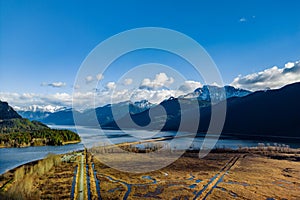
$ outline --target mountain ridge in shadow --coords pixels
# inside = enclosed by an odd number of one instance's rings
[[[227,99],[226,103],[227,105],[226,117],[221,135],[236,135],[239,137],[262,136],[279,137],[291,137],[296,138],[300,137],[300,83],[294,83],[275,90],[258,91],[243,97],[234,97]],[[180,105],[176,105],[180,99],[175,98],[162,102],[160,105],[166,109],[167,116],[167,120],[161,131],[177,131],[178,129],[181,118],[180,112],[185,112],[185,116],[189,117],[184,122],[190,122],[191,127],[195,122],[193,119],[197,113],[195,109],[199,109],[200,117],[199,127],[197,132],[202,133],[206,133],[208,129],[211,118],[211,108],[213,106],[216,111],[220,110],[223,102],[215,105],[202,106],[201,108],[201,101],[198,101],[200,107],[191,107],[186,110],[180,110]],[[155,106],[152,115],[152,120],[150,123],[149,110],[143,112],[135,115],[128,115],[116,122],[113,121],[103,126],[103,128],[110,128],[119,129],[118,125],[121,124],[123,128],[132,128],[125,125],[129,117],[143,128],[143,126],[150,124],[149,129],[154,129],[161,126],[162,121],[159,121],[160,116],[155,115]],[[188,124],[182,131],[190,132]]]

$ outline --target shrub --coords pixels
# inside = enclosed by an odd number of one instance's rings
[[[19,168],[15,171],[14,178],[16,181],[22,180],[24,178],[25,172],[24,166],[23,166]]]

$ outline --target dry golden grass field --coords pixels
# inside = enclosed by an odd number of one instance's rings
[[[85,185],[85,199],[99,199],[99,193],[102,199],[222,199],[264,199],[268,200],[275,199],[300,199],[300,173],[299,150],[286,152],[262,149],[245,149],[243,150],[215,150],[202,159],[198,159],[198,152],[187,152],[179,159],[168,166],[158,170],[146,173],[134,173],[122,172],[107,166],[97,158],[97,154],[93,155],[90,153],[85,153],[86,163],[88,167],[85,175],[84,181],[90,183]],[[73,162],[60,161],[63,155],[53,155],[43,160],[25,165],[1,175],[0,179],[1,199],[70,199],[75,168],[78,164],[79,157],[75,157]],[[131,154],[124,153],[123,155],[117,152],[118,156],[113,157],[115,163],[130,159],[125,157]],[[74,199],[77,199],[79,190],[75,188]],[[78,177],[75,182],[78,184]]]
[[[111,168],[100,162],[99,159],[93,159],[97,173],[97,177],[101,183],[101,197],[104,199],[123,199],[124,197],[128,199],[300,199],[300,170],[299,151],[287,152],[283,152],[279,150],[269,149],[254,149],[244,149],[233,151],[227,150],[215,151],[215,153],[211,153],[203,159],[198,159],[198,153],[185,153],[180,159],[168,166],[162,169],[153,172],[137,174],[122,172]],[[130,159],[125,157],[132,155],[125,154],[112,157],[115,163]]]

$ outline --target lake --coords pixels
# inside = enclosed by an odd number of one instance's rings
[[[125,133],[119,130],[110,130],[100,131],[96,129],[84,127],[77,127],[77,131],[74,126],[58,126],[50,125],[51,128],[67,129],[78,132],[82,139],[81,143],[62,146],[41,146],[35,147],[13,148],[0,148],[0,174],[2,174],[8,170],[12,169],[18,166],[26,163],[44,158],[48,153],[61,154],[84,149],[84,146],[91,147],[95,145],[102,145],[114,143],[130,142],[153,137],[162,137],[175,136],[177,132],[165,132],[143,131],[129,130]],[[259,143],[268,143],[273,144],[273,142],[267,141],[249,140],[245,140],[235,139],[231,137],[219,139],[215,146],[219,147],[238,148],[238,146],[249,146],[247,147],[255,146]],[[193,147],[200,147],[203,142],[203,137],[198,137],[194,139],[190,137],[182,137],[174,140],[173,147],[175,144],[177,149],[184,149],[189,148],[191,141]],[[293,147],[299,147],[300,145],[295,143],[285,143]],[[182,135],[186,133],[179,133]]]

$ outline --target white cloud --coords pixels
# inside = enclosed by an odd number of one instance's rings
[[[114,82],[109,82],[106,84],[106,88],[109,90],[114,90],[116,87],[116,83]]]
[[[85,80],[87,84],[88,84],[94,81],[94,80],[93,76],[90,75],[86,77]]]
[[[133,79],[129,78],[127,79],[125,79],[123,83],[125,85],[131,85],[133,83]]]
[[[164,73],[158,73],[160,74],[156,74],[155,78],[152,80],[151,80],[148,78],[143,79],[143,80],[140,86],[140,89],[148,89],[152,90],[161,88],[170,86],[174,81],[174,79],[173,77],[169,77]]]
[[[239,19],[239,22],[246,22],[248,20],[244,17],[243,17]]]
[[[111,93],[105,92],[96,95],[95,92],[77,92],[73,94],[63,93],[46,94],[26,93],[18,93],[0,92],[0,97],[1,101],[5,101],[15,108],[19,110],[28,110],[29,107],[34,105],[38,107],[67,107],[69,108],[73,106],[75,108],[82,109],[91,108],[95,106],[93,105],[100,106],[110,103]],[[124,96],[120,95],[118,100],[121,101]],[[130,97],[124,97],[128,99]],[[116,98],[118,97],[113,97]]]
[[[100,73],[96,75],[96,79],[99,81],[103,80],[104,79],[104,75]]]
[[[238,22],[243,23],[251,22],[255,21],[256,17],[255,15],[251,15],[253,16],[242,17],[238,20],[240,21]]]
[[[192,92],[196,89],[203,86],[202,85],[200,82],[192,81],[185,81],[179,88],[179,90],[183,92],[184,93],[188,93]]]
[[[153,90],[141,89],[137,89],[131,94],[130,99],[133,102],[138,101],[145,100],[145,99],[152,103],[158,104],[159,103],[166,99],[170,98],[172,96],[176,96],[176,91],[174,90],[168,90],[164,89],[160,90]]]
[[[224,86],[222,86],[216,82],[212,82],[214,83],[210,84],[211,86],[222,87]]]
[[[16,93],[0,92],[0,99],[4,101],[7,101],[10,105],[21,107],[21,108],[30,106],[35,105],[41,106],[50,105],[54,105],[65,106],[70,107],[72,104],[72,95],[70,95],[66,93],[43,94],[29,93]]]
[[[293,68],[295,65],[295,63],[293,62],[289,62],[285,64],[285,68]]]
[[[268,89],[276,89],[284,86],[285,85],[300,81],[300,62],[298,61],[296,62],[290,62],[286,64],[284,68],[279,68],[276,66],[273,67],[262,71],[257,73],[250,74],[245,76],[240,75],[234,79],[231,85],[235,87],[251,90],[252,91]]]
[[[106,85],[104,90],[97,90],[81,92],[75,92],[74,94],[62,93],[45,94],[27,93],[16,93],[0,92],[0,99],[19,109],[33,105],[45,107],[71,107],[73,106],[78,109],[83,109],[101,106],[114,102],[114,103],[129,100],[134,101],[138,101],[146,99],[152,103],[158,103],[172,96],[175,97],[189,93],[202,86],[200,82],[189,80],[185,81],[178,89],[167,89],[167,86],[171,85],[174,81],[173,77],[169,77],[164,73],[158,73],[153,80],[145,78],[139,88],[134,88],[130,89],[122,87],[118,88],[115,82],[108,82]],[[289,62],[282,69],[275,66],[257,73],[250,74],[245,76],[240,75],[234,79],[231,84],[235,87],[242,88],[254,91],[257,90],[263,90],[267,88],[279,88],[287,84],[300,81],[300,62]],[[123,85],[132,84],[133,79],[124,79]],[[65,85],[61,82],[55,82],[56,84],[51,85],[52,87]],[[93,77],[88,79],[88,81],[94,81]],[[48,83],[43,83],[48,86]]]
[[[176,90],[150,90],[142,89],[130,90],[126,89],[118,90],[111,90],[116,87],[114,82],[107,83],[107,85],[110,90],[106,90],[95,92],[94,91],[88,92],[75,92],[74,94],[62,93],[47,94],[25,93],[8,93],[0,92],[0,97],[1,101],[7,101],[11,105],[18,108],[18,110],[22,110],[34,105],[41,107],[49,106],[58,107],[73,107],[80,110],[95,107],[102,106],[113,102],[115,103],[129,100],[136,101],[142,100],[146,99],[153,103],[159,103],[164,100],[172,96],[178,96],[178,95]]]
[[[66,85],[67,84],[63,82],[59,82],[47,83],[44,82],[40,85],[43,86],[48,86],[58,88],[65,87]]]
[[[46,94],[26,93],[0,93],[0,99],[9,102],[13,106],[22,109],[34,105],[41,107],[47,106],[49,105],[55,107],[72,107],[81,110],[94,107],[103,106],[110,103],[115,103],[129,100],[134,101],[146,100],[157,104],[172,96],[175,97],[191,92],[197,88],[202,86],[200,82],[192,81],[186,81],[177,89],[168,89],[167,86],[171,85],[174,81],[173,77],[169,77],[164,73],[160,73],[155,76],[153,80],[145,78],[139,88],[117,87],[116,82],[107,82],[104,89],[86,91],[82,90],[74,92],[73,94],[63,93]],[[132,85],[133,79],[128,78],[123,81],[122,85]],[[96,79],[89,75],[86,80],[87,82],[91,82]]]
[[[48,84],[49,86],[56,87],[62,87],[66,86],[66,83],[62,82],[55,82]]]

